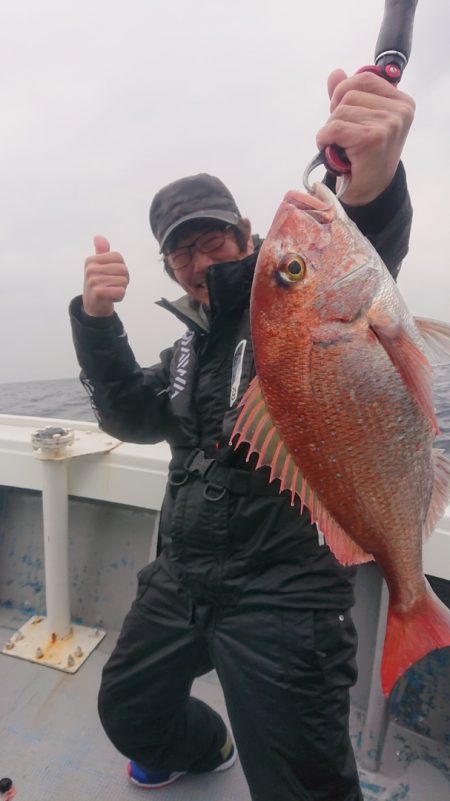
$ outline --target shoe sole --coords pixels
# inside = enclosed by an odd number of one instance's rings
[[[233,751],[230,757],[210,772],[221,772],[226,770],[230,768],[235,764],[237,757],[237,751],[234,745]]]
[[[157,789],[161,789],[170,785],[175,782],[183,776],[186,775],[186,772],[174,772],[169,779],[163,782],[159,783],[146,784],[139,781],[135,779],[131,776],[131,763],[128,766],[128,775],[129,779],[134,785],[143,789],[150,789],[148,790]]]

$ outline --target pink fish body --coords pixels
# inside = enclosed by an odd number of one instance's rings
[[[433,593],[422,572],[422,544],[444,512],[450,496],[450,462],[432,446],[438,428],[433,409],[431,378],[433,372],[424,352],[450,352],[450,326],[444,323],[412,319],[395,283],[376,251],[348,218],[334,195],[320,183],[312,196],[291,191],[285,196],[258,257],[252,289],[251,319],[257,376],[249,389],[233,435],[235,444],[245,441],[259,454],[258,466],[271,465],[271,479],[280,478],[280,491],[287,489],[301,498],[337,559],[344,564],[358,564],[375,558],[389,586],[390,600],[382,670],[382,688],[387,695],[403,671],[434,648],[450,645],[450,613]]]

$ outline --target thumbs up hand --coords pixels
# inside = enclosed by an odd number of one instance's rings
[[[97,317],[103,317],[112,315],[114,311],[114,303],[119,302],[124,298],[129,279],[129,273],[121,254],[111,250],[108,240],[102,236],[94,236],[95,255],[89,256],[85,262],[85,268],[83,298],[84,311],[89,315]]]

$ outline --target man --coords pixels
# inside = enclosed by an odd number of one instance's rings
[[[118,749],[130,758],[129,777],[141,787],[159,788],[177,780],[184,774],[224,770],[235,761],[234,745],[222,719],[203,702],[189,696],[193,679],[215,667],[222,684],[236,744],[253,801],[362,801],[348,729],[349,691],[355,680],[356,637],[350,613],[353,602],[353,571],[340,566],[319,539],[306,511],[290,505],[290,496],[268,483],[267,469],[253,470],[242,447],[235,452],[229,443],[239,403],[254,373],[249,318],[249,298],[258,245],[228,189],[217,178],[202,174],[177,180],[157,192],[150,209],[150,224],[162,250],[167,271],[187,293],[179,303],[161,303],[186,323],[188,332],[174,346],[161,353],[161,363],[144,370],[137,365],[113,305],[124,298],[129,275],[121,254],[110,251],[107,239],[95,237],[96,254],[86,260],[84,294],[71,303],[74,343],[101,427],[121,439],[138,442],[169,441],[173,455],[161,519],[159,558],[140,572],[137,598],[125,620],[116,649],[104,669],[98,709],[107,734]],[[411,212],[400,155],[413,115],[413,100],[369,72],[348,78],[339,70],[330,75],[331,116],[316,138],[320,148],[333,142],[345,148],[352,165],[352,181],[343,198],[349,214],[374,244],[395,276],[407,250]]]

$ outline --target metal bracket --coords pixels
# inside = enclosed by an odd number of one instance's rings
[[[15,632],[1,650],[5,654],[50,667],[69,673],[75,673],[105,636],[106,632],[100,629],[95,629],[80,625],[71,624],[69,636],[61,638],[50,631],[47,618],[43,616],[34,616]]]

